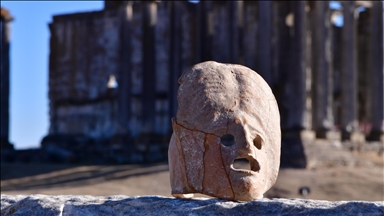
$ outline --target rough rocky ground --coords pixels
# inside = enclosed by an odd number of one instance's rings
[[[75,195],[93,195],[97,196],[118,195],[136,196],[141,195],[154,195],[171,196],[170,191],[168,165],[164,163],[147,165],[116,165],[112,166],[104,165],[92,166],[82,165],[38,164],[13,164],[1,163],[1,194],[15,195],[20,194]],[[280,170],[276,184],[264,195],[269,198],[304,198],[334,201],[349,200],[384,201],[384,155],[376,152],[368,151],[369,152],[350,153],[353,157],[365,162],[352,165],[321,165],[307,169],[299,169],[285,168]],[[298,194],[299,188],[305,186],[310,187],[310,192],[306,197]],[[246,163],[238,165],[246,168]],[[205,196],[196,194],[197,198]]]

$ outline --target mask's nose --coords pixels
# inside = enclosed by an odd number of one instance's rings
[[[255,148],[254,141],[254,137],[251,137],[251,134],[248,129],[240,119],[242,118],[235,118],[238,120],[228,125],[228,131],[229,133],[221,137],[221,141],[223,145],[227,146],[231,146],[231,147],[235,152],[235,153],[238,157],[253,156],[254,156]]]
[[[254,157],[255,155],[256,148],[255,146],[252,138],[244,136],[240,137],[235,137],[237,138],[236,141],[235,146],[237,153],[238,156],[241,157],[249,156]]]

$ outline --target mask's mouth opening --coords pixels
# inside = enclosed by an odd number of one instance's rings
[[[231,166],[231,168],[237,171],[254,172],[258,172],[260,169],[259,163],[254,158],[250,157],[242,158],[236,158],[233,162]]]

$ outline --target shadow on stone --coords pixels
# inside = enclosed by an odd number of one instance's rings
[[[31,178],[17,179],[17,181],[9,181],[6,183],[2,182],[2,186],[1,188],[2,192],[17,190],[37,189],[40,188],[69,186],[70,187],[88,185],[95,184],[111,180],[123,179],[134,176],[146,175],[158,172],[167,171],[168,169],[168,165],[164,163],[160,164],[132,165],[108,166],[95,166],[84,170],[82,167],[75,167],[58,171],[52,175],[49,173],[41,175],[35,178]]]

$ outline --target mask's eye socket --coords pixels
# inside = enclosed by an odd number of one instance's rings
[[[262,141],[260,136],[257,136],[253,141],[254,146],[258,149],[260,150],[262,147]]]
[[[225,146],[230,146],[234,145],[235,141],[235,140],[234,136],[230,134],[225,134],[227,135],[223,135],[220,139],[221,139],[221,143]]]

